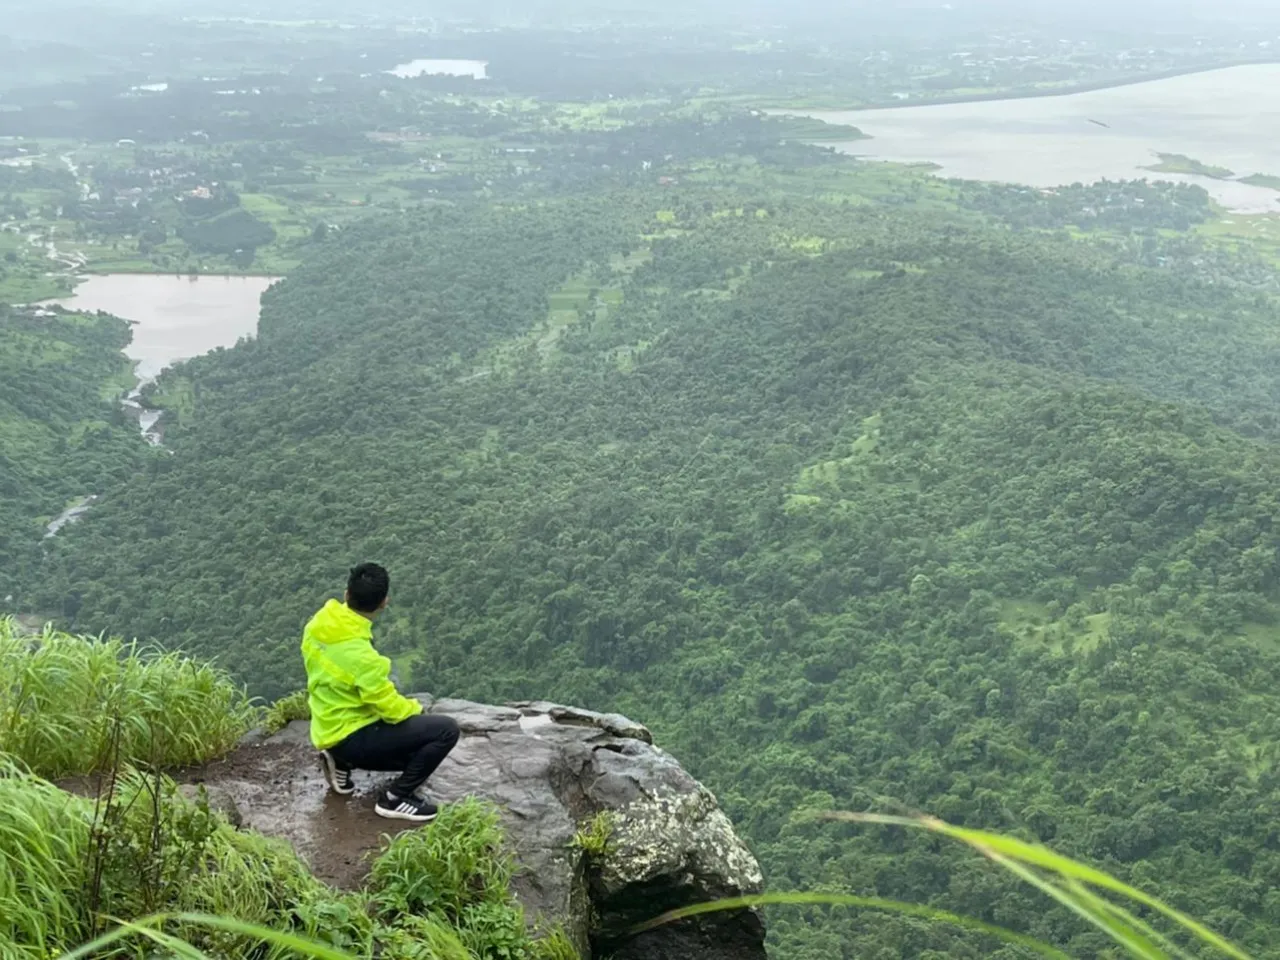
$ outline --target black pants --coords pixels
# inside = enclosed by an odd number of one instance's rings
[[[388,789],[398,798],[407,798],[431,775],[460,739],[458,723],[449,716],[420,714],[395,724],[378,721],[358,730],[329,750],[338,763],[347,768],[375,771],[400,771],[401,775]]]

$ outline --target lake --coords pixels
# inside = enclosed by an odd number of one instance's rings
[[[135,373],[143,383],[153,379],[167,366],[221,347],[230,347],[242,338],[257,335],[261,293],[280,278],[267,277],[177,276],[169,274],[113,274],[90,276],[78,285],[72,296],[43,303],[81,312],[105,312],[134,322],[132,342],[124,353],[136,362]],[[147,441],[160,446],[164,435],[158,424],[159,412],[141,407],[137,388],[121,401],[126,410],[138,418],[140,430]],[[51,538],[89,511],[98,496],[88,496],[75,501],[48,525],[45,538]]]
[[[1159,178],[1202,185],[1224,206],[1242,213],[1280,212],[1280,191],[1210,177],[1152,172],[1142,168],[1158,162],[1157,153],[1181,154],[1244,176],[1261,173],[1280,176],[1280,64],[1243,66],[1108,89],[1059,96],[854,111],[812,111],[801,115],[856,126],[874,139],[834,144],[842,152],[874,159],[938,164],[942,176],[1018,183],[1046,187],[1108,179]]]
[[[77,287],[72,297],[51,301],[69,310],[86,312],[103,311],[134,322],[133,339],[125,354],[137,362],[137,375],[144,381],[154,378],[167,365],[223,347],[233,346],[239,338],[256,336],[262,293],[279,278],[203,276],[193,279],[186,276],[147,274],[113,274],[91,276]]]
[[[426,75],[467,76],[477,79],[486,79],[488,62],[476,60],[420,59],[399,65],[387,72],[401,78],[414,78]]]

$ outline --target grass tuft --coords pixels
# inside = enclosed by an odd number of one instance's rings
[[[270,735],[281,730],[291,722],[298,720],[309,720],[311,716],[307,691],[303,689],[294,692],[274,702],[265,712],[263,723],[264,730]]]
[[[369,956],[375,930],[362,897],[336,893],[314,878],[286,842],[232,829],[203,803],[187,802],[169,778],[125,767],[110,778],[98,802],[72,795],[10,762],[0,763],[0,958],[47,960],[86,941],[114,943],[134,935],[173,947],[175,941],[187,945],[173,955],[198,956],[200,951],[220,957],[284,956],[260,952],[263,939],[185,917],[189,914],[209,915],[272,927],[286,937],[307,937],[356,956]],[[129,925],[133,917],[165,915],[165,923],[148,933]],[[106,941],[92,941],[105,926],[111,929]],[[120,955],[94,949],[94,956]]]
[[[602,810],[584,824],[576,833],[571,842],[572,846],[580,850],[589,857],[600,857],[605,854],[614,828],[615,816],[612,811]]]
[[[581,960],[581,955],[570,939],[562,929],[557,929],[534,941],[530,953],[530,960]]]
[[[40,637],[18,635],[11,620],[0,620],[0,743],[5,754],[38,775],[51,778],[90,774],[122,763],[175,767],[203,762],[229,752],[257,717],[245,693],[221,670],[174,653],[162,653],[121,641],[72,636],[47,628]]]

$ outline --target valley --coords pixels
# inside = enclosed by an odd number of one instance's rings
[[[1280,469],[1280,251],[1267,110],[1181,120],[1171,103],[1227,82],[1210,72],[1067,97],[893,108],[885,98],[972,95],[981,64],[993,91],[1100,80],[1102,58],[1016,61],[907,45],[863,65],[795,40],[748,41],[733,31],[668,43],[646,33],[506,29],[406,39],[385,25],[342,29],[292,21],[209,26],[248,38],[242,63],[16,88],[0,120],[0,610],[81,634],[134,637],[221,664],[250,694],[273,702],[301,689],[300,624],[360,559],[390,568],[393,602],[374,633],[404,689],[485,703],[549,700],[638,719],[710,790],[761,863],[768,888],[903,900],[1009,927],[1077,958],[1110,956],[1107,934],[932,836],[823,819],[829,810],[925,814],[1051,846],[1189,910],[1259,958],[1280,952],[1274,889],[1280,865],[1269,812],[1280,797],[1280,580],[1274,484]],[[769,955],[785,960],[1025,956],[982,932],[899,914],[796,905],[768,907]],[[164,447],[146,441],[122,398],[158,412]],[[1140,131],[1077,125],[1118,112],[1148,124]],[[1155,74],[1185,61],[1167,50],[1141,62]],[[1183,92],[1157,109],[1149,99],[1160,83]],[[830,99],[885,109],[830,112]]]

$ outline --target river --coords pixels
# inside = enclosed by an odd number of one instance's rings
[[[1109,179],[1157,178],[1199,184],[1227,208],[1240,213],[1280,213],[1280,191],[1227,179],[1144,170],[1158,162],[1157,153],[1179,154],[1231,170],[1238,178],[1258,173],[1280,177],[1280,64],[1241,66],[1107,89],[1057,96],[853,111],[810,111],[800,115],[856,126],[873,139],[831,144],[842,152],[879,160],[936,163],[939,175],[1047,187]]]
[[[121,402],[138,420],[144,436],[157,446],[163,438],[155,427],[160,413],[143,408],[138,401],[141,387],[155,378],[167,366],[256,335],[262,293],[279,278],[265,277],[182,276],[151,274],[114,274],[89,276],[70,297],[45,302],[79,312],[106,312],[133,322],[133,340],[124,353],[134,362],[139,386]],[[74,503],[48,525],[47,536],[54,536],[66,525],[82,516],[98,497],[92,495]]]

